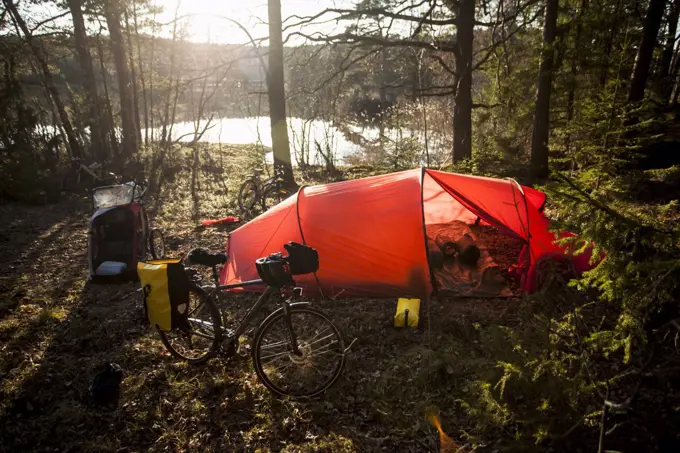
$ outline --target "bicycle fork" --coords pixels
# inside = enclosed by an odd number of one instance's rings
[[[284,316],[285,324],[288,331],[292,352],[297,356],[301,356],[302,352],[300,351],[295,332],[292,325],[291,314],[291,309],[290,305],[289,300],[282,300],[282,305]],[[302,288],[294,288],[292,297],[290,300],[295,301],[299,299],[302,292]]]

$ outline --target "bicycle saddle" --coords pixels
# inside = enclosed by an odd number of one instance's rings
[[[192,264],[204,265],[213,267],[218,265],[223,264],[227,261],[227,255],[224,253],[212,253],[208,250],[204,248],[194,248],[188,253],[187,257],[187,261]]]

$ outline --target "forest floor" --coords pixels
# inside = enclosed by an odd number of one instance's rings
[[[545,451],[545,446],[524,440],[513,442],[505,427],[481,429],[478,418],[471,417],[480,382],[498,383],[504,372],[496,365],[515,354],[507,338],[506,327],[530,336],[538,320],[536,305],[521,299],[460,299],[453,301],[435,301],[423,307],[420,329],[403,331],[392,328],[395,299],[336,300],[316,303],[339,325],[351,347],[344,373],[337,384],[321,397],[304,401],[273,397],[258,381],[247,354],[227,362],[217,358],[202,366],[190,366],[169,356],[143,316],[135,284],[95,285],[87,283],[87,230],[91,207],[88,198],[74,196],[50,206],[0,205],[0,451],[119,451],[343,452],[439,452],[439,434],[425,417],[433,405],[439,408],[443,429],[461,445],[475,445],[479,451]],[[235,214],[233,198],[244,172],[258,158],[242,149],[226,147],[221,155],[223,162],[205,162],[195,176],[181,164],[175,175],[166,179],[161,197],[150,200],[151,221],[165,231],[167,254],[178,257],[197,245],[221,251],[225,245],[227,229],[199,227],[199,220]],[[108,362],[118,363],[124,371],[119,405],[114,411],[93,407],[87,393],[91,379]],[[245,311],[254,299],[240,295],[223,301],[223,310]],[[177,161],[194,159],[178,150]],[[349,172],[346,177],[360,177],[365,171]]]

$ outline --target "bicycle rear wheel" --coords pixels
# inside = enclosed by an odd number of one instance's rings
[[[242,213],[249,213],[254,208],[260,197],[260,190],[257,182],[253,179],[249,178],[242,183],[239,190],[238,199],[238,204]]]
[[[260,326],[253,342],[252,356],[256,372],[262,383],[273,392],[280,395],[300,397],[310,397],[322,393],[336,382],[342,371],[345,359],[345,353],[343,339],[338,329],[322,312],[307,305],[290,305],[290,327],[286,319],[283,309],[279,309],[266,318]],[[296,355],[292,349],[290,329],[292,328],[300,353]]]
[[[168,332],[159,331],[161,340],[170,354],[179,359],[185,360],[190,363],[198,364],[206,361],[215,355],[219,349],[221,341],[221,316],[218,308],[210,296],[200,288],[191,288],[188,310],[188,326]]]

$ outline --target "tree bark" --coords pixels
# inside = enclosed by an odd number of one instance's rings
[[[558,0],[545,0],[545,17],[543,33],[543,45],[538,77],[538,84],[535,105],[535,112],[533,128],[531,154],[531,171],[533,179],[546,179],[549,174],[549,151],[548,146],[550,126],[550,104],[554,59],[554,45],[557,24]]]
[[[295,183],[292,168],[286,116],[283,52],[281,8],[280,0],[268,0],[269,33],[269,53],[268,58],[269,64],[267,76],[268,91],[274,166],[281,171],[286,186],[294,187]]]
[[[108,76],[104,63],[104,54],[103,45],[101,41],[101,37],[98,35],[96,40],[97,46],[97,52],[99,60],[100,72],[102,79],[102,83],[104,94],[103,105],[104,103],[105,117],[102,119],[106,126],[103,131],[106,131],[106,137],[110,143],[111,154],[114,159],[118,157],[119,151],[117,138],[115,132],[115,123],[113,117],[113,110],[111,105],[111,101],[109,93],[107,80]]]
[[[141,85],[142,97],[144,113],[144,145],[149,146],[149,107],[147,97],[147,93],[145,76],[142,58],[141,39],[138,24],[136,7],[133,7],[133,24],[134,24],[137,49],[139,73]],[[153,52],[152,54],[152,62],[153,60]]]
[[[628,99],[628,103],[635,103],[641,101],[644,97],[649,71],[653,56],[655,46],[664,12],[666,0],[650,0],[645,20],[642,39],[638,51],[633,72]]]
[[[101,107],[99,98],[92,59],[89,51],[88,40],[86,32],[81,0],[68,0],[68,5],[73,21],[75,44],[75,49],[78,56],[79,63],[83,76],[83,84],[85,99],[88,109],[88,124],[90,128],[90,154],[94,160],[100,162],[105,160],[110,157],[106,145],[105,127],[102,121]]]
[[[125,47],[121,25],[121,13],[117,0],[106,0],[104,4],[106,20],[110,36],[110,46],[113,54],[118,80],[122,136],[123,154],[124,158],[131,157],[137,150],[137,135],[134,118],[134,108],[131,90],[131,83]]]
[[[170,57],[170,63],[168,89],[166,100],[163,111],[162,123],[160,141],[163,148],[171,141],[171,134],[168,134],[168,127],[169,127],[171,100],[172,99],[171,92],[173,88],[173,80],[176,70],[175,66],[176,58],[176,53],[178,52],[177,39],[177,28],[178,20],[179,2],[175,12],[175,18],[173,24],[172,41]],[[177,96],[177,87],[174,92],[176,98]],[[152,54],[154,51],[154,47],[152,47]]]
[[[673,60],[678,21],[680,14],[680,0],[674,0],[668,16],[668,28],[666,36],[666,41],[661,60],[661,65],[659,73],[660,94],[663,100],[669,105],[671,101],[671,93],[673,86],[674,77],[671,73],[671,68]]]
[[[571,122],[573,118],[576,87],[577,83],[576,83],[581,52],[581,39],[583,28],[583,21],[584,13],[588,5],[587,0],[581,0],[578,13],[576,32],[574,39],[574,54],[572,58],[571,64],[568,96],[567,103],[567,125]],[[565,139],[565,151],[568,156],[570,152],[571,138],[571,133],[568,132]]]
[[[64,130],[66,137],[67,145],[73,158],[82,158],[82,150],[63,102],[56,86],[48,65],[47,60],[40,45],[34,42],[31,32],[26,23],[21,16],[12,0],[3,0],[4,5],[11,15],[22,32],[26,41],[31,49],[42,75],[43,82],[57,110],[58,116]]]
[[[139,93],[137,81],[137,72],[135,66],[133,46],[128,14],[125,11],[124,15],[126,36],[127,40],[129,64],[131,81],[132,97],[134,114],[135,128],[137,135],[137,142],[141,143],[142,139],[141,132],[141,124],[138,97],[139,99]]]
[[[458,162],[472,157],[472,118],[472,69],[475,10],[475,0],[459,0],[453,7],[456,23],[456,38],[454,54],[457,87],[454,99],[453,120],[453,149],[452,158],[453,162]]]
[[[611,31],[606,39],[603,51],[603,64],[600,76],[600,85],[603,90],[606,85],[608,77],[610,64],[612,47],[619,29],[615,25],[620,13],[622,0],[618,0],[615,6],[615,8],[611,16],[612,20],[611,19],[612,26],[610,27]]]

